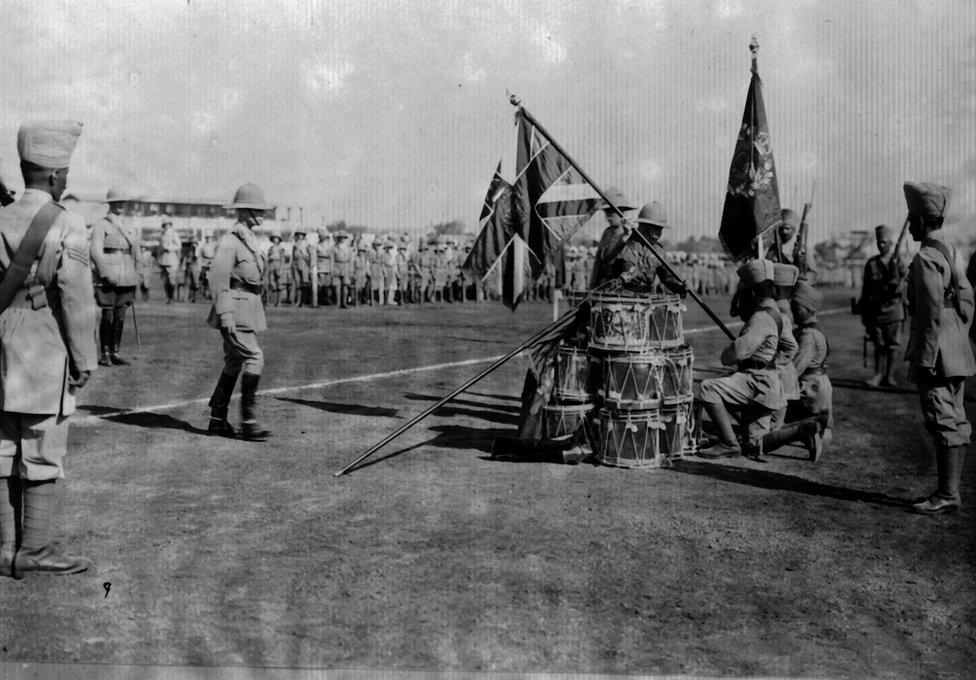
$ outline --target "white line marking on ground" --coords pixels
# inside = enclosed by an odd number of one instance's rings
[[[414,367],[379,373],[327,380],[299,385],[264,389],[258,391],[258,395],[271,395],[310,389],[316,389],[351,383],[366,382],[443,369],[494,362],[506,355],[501,354],[487,357],[469,359],[424,366]],[[70,420],[72,424],[84,426],[95,424],[101,421],[128,415],[166,411],[192,405],[201,405],[209,403],[209,398],[199,398],[130,409],[125,409],[99,414],[75,417]],[[712,325],[684,330],[685,335],[689,335],[718,330],[717,326]],[[844,312],[843,307],[820,311],[821,316]],[[730,329],[742,326],[744,322],[737,321],[726,324]],[[235,395],[235,400],[240,395]]]

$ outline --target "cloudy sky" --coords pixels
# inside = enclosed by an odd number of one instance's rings
[[[70,189],[99,194],[113,184],[157,196],[227,199],[243,181],[257,182],[275,204],[319,206],[332,216],[380,229],[419,230],[434,222],[460,218],[473,229],[493,167],[513,139],[511,89],[600,185],[618,185],[636,201],[661,200],[677,225],[674,236],[717,233],[731,156],[749,81],[749,37],[760,41],[760,65],[783,204],[802,203],[817,181],[813,237],[904,221],[903,180],[939,180],[955,189],[951,210],[961,229],[976,230],[976,17],[970,0],[797,1],[587,0],[532,2],[527,0],[299,1],[276,3],[252,0],[15,0],[5,3],[0,32],[0,172],[12,186],[19,186],[14,136],[22,119],[73,116],[86,124],[71,170]]]

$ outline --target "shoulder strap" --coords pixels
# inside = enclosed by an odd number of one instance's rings
[[[260,274],[263,274],[262,259],[258,254],[247,242],[241,234],[234,230],[233,234],[241,243],[255,258],[255,262]]]
[[[931,247],[940,252],[946,260],[950,271],[950,278],[948,291],[945,292],[947,296],[951,295],[951,301],[956,312],[964,322],[968,320],[962,309],[959,298],[959,287],[958,276],[955,264],[955,259],[948,246],[944,243],[935,239],[927,239],[923,245]]]
[[[31,222],[0,283],[0,312],[6,310],[17,292],[22,286],[37,256],[42,245],[54,222],[64,209],[53,200],[42,206]]]
[[[772,317],[777,329],[777,338],[779,338],[782,334],[784,322],[783,321],[782,315],[778,308],[771,306],[764,305],[764,306],[759,307],[759,310],[764,311]]]

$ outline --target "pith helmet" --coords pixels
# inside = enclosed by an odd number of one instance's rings
[[[635,206],[630,202],[619,188],[612,186],[604,193],[613,203],[618,208],[622,211],[633,210]],[[597,210],[608,209],[610,205],[600,197],[595,207]]]
[[[239,187],[235,194],[232,203],[223,207],[230,209],[243,209],[266,210],[272,207],[265,200],[262,190],[256,185],[248,183]]]
[[[661,204],[655,200],[642,207],[638,215],[637,220],[638,224],[645,224],[657,226],[664,228],[669,228],[666,212]]]
[[[102,203],[124,202],[129,200],[122,190],[114,187],[108,190],[106,198]]]

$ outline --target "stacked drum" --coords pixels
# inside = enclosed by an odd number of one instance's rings
[[[638,296],[593,295],[590,308],[588,369],[601,375],[597,399],[590,408],[594,420],[588,432],[593,450],[600,462],[614,466],[651,468],[660,467],[663,462],[680,458],[694,450],[696,438],[693,423],[693,353],[684,342],[681,299],[676,295]],[[602,409],[593,410],[602,400]]]

